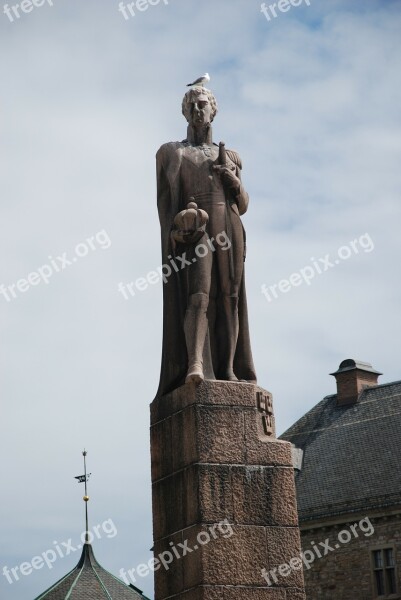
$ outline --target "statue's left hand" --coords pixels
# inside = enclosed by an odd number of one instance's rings
[[[241,184],[240,180],[235,173],[235,167],[232,167],[224,165],[214,165],[213,168],[220,176],[224,185],[231,189],[235,191],[239,191]]]

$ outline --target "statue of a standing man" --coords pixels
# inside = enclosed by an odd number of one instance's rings
[[[198,383],[206,378],[233,381],[256,381],[250,345],[244,275],[245,245],[245,234],[240,216],[247,211],[249,198],[241,183],[241,161],[238,153],[213,144],[211,124],[217,112],[217,104],[212,92],[200,85],[185,93],[181,109],[188,122],[187,137],[183,142],[172,142],[162,145],[157,154],[157,185],[158,207],[161,228],[163,265],[169,265],[170,276],[164,278],[163,295],[163,345],[161,375],[158,395],[165,394],[186,382]],[[194,215],[206,215],[206,219],[199,219]],[[188,222],[190,230],[181,230]]]

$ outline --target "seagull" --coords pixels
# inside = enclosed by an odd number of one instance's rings
[[[209,82],[210,81],[210,77],[208,73],[206,72],[204,75],[198,78],[193,82],[189,84],[187,84],[187,87],[200,86],[204,87],[204,84]]]

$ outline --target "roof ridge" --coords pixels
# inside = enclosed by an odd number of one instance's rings
[[[64,576],[41,594],[34,599],[37,600],[41,600],[47,596],[51,591],[64,582],[67,578],[73,574],[73,573],[77,568],[76,566]]]
[[[134,588],[128,585],[127,588],[129,591],[135,594],[141,594],[146,600],[150,600],[143,594],[142,590],[139,590],[139,588],[134,589]],[[117,582],[121,584],[122,582],[119,578],[99,565],[100,569],[105,572]]]
[[[81,575],[85,567],[86,561],[86,553],[87,551],[86,546],[89,545],[85,542],[82,553],[81,558],[76,568],[78,569],[78,566],[83,558],[82,566],[80,569],[78,574],[70,588],[70,589],[65,597],[65,600],[69,599],[73,590]]]
[[[363,389],[365,390],[362,391],[366,391],[371,389],[375,389],[383,387],[397,385],[397,384],[401,384],[401,380],[396,380],[396,381],[384,383],[377,384],[373,386],[369,386]]]
[[[91,567],[102,588],[105,593],[108,600],[113,600],[111,595],[109,594],[107,589],[104,584],[96,570],[94,566],[91,563]],[[105,570],[104,568],[103,570]]]
[[[285,439],[284,436],[291,435],[289,436],[295,435],[294,430],[296,432],[301,421],[306,422],[311,416],[315,416],[315,425],[318,420],[330,400],[337,397],[336,393],[332,394],[329,394],[325,396],[314,405],[303,415],[278,436],[279,439]],[[383,383],[367,387],[362,390],[360,394],[361,397],[373,390],[380,388],[389,387],[399,385],[401,385],[401,380],[397,380],[392,382]],[[320,407],[321,412],[317,413]],[[312,428],[313,431],[316,428]],[[305,431],[301,432],[305,434]],[[306,431],[311,431],[310,429]]]

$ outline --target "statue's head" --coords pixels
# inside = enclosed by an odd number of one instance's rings
[[[195,127],[209,125],[213,120],[217,112],[217,102],[212,92],[206,88],[200,87],[194,87],[185,94],[182,104],[182,112],[189,124]]]

